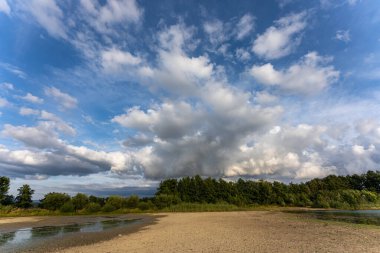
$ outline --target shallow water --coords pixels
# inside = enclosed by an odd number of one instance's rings
[[[359,224],[364,224],[380,226],[380,210],[320,210],[316,211],[297,211],[297,213],[301,213],[306,215],[312,218],[323,220],[328,220],[341,222],[345,222]]]
[[[58,239],[64,236],[69,235],[84,233],[88,233],[99,232],[109,229],[125,226],[129,224],[134,223],[141,219],[109,219],[107,220],[98,221],[83,223],[75,223],[66,225],[58,226],[29,227],[19,229],[15,231],[3,233],[0,233],[0,252],[10,252],[18,248],[22,248],[32,244],[38,243],[44,240],[53,239]]]

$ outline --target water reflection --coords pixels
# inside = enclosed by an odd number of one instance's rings
[[[29,243],[51,238],[55,238],[74,233],[78,233],[99,232],[105,230],[122,226],[138,221],[139,219],[122,220],[118,219],[113,219],[107,220],[78,224],[78,223],[60,226],[47,226],[30,228],[26,228],[20,229],[16,231],[4,233],[0,233],[0,252],[6,251],[14,248],[20,246],[26,245]]]
[[[380,226],[380,210],[352,210],[354,211],[346,210],[330,210],[326,211],[297,211],[297,213],[300,213],[312,218],[323,220],[328,220],[332,221],[345,222],[359,224],[364,224]]]
[[[8,232],[10,233],[5,233],[0,235],[0,246],[4,244],[9,241],[13,240],[15,236],[15,232]]]

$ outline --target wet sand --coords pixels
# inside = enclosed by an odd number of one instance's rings
[[[26,246],[22,245],[8,252],[12,253],[25,252],[41,253],[52,252],[57,250],[76,246],[94,244],[120,236],[135,232],[147,225],[153,224],[158,216],[131,214],[125,215],[113,215],[109,216],[105,215],[101,216],[62,216],[24,217],[4,218],[0,218],[0,233],[11,232],[19,229],[26,228],[50,226],[61,226],[79,223],[80,224],[106,220],[113,218],[122,219],[140,219],[137,221],[124,226],[98,232],[76,233],[68,234],[58,239],[56,238],[52,238],[40,241]]]
[[[84,246],[69,248],[55,252],[64,253],[71,253],[75,252],[90,253],[106,252],[110,253],[139,252],[376,252],[380,252],[380,229],[375,227],[367,227],[341,223],[318,222],[297,218],[298,215],[278,212],[257,211],[255,212],[193,213],[171,213],[159,218],[157,223],[144,228],[138,232],[115,238],[111,240]]]

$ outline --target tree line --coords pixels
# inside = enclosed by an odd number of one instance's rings
[[[203,178],[198,175],[193,177],[186,177],[178,179],[168,179],[161,181],[154,196],[147,198],[139,198],[136,194],[128,197],[116,196],[110,196],[105,198],[81,193],[71,196],[65,193],[52,192],[47,194],[38,203],[39,208],[57,212],[69,213],[78,212],[88,213],[109,212],[126,209],[147,210],[158,210],[185,203],[228,204],[241,207],[246,207],[260,205],[269,205],[303,207],[342,208],[358,208],[378,204],[380,200],[380,171],[370,171],[361,175],[336,176],[331,175],[321,179],[317,178],[303,183],[293,183],[285,184],[277,181],[271,182],[262,180],[256,181],[240,179],[236,181],[228,181],[221,179]],[[10,182],[8,177],[0,177],[0,205],[5,206],[13,206],[21,208],[28,208],[33,207],[32,196],[34,192],[27,183],[18,189],[18,195],[14,197],[8,194]]]
[[[262,180],[256,181],[239,179],[236,182],[232,181],[228,182],[222,179],[217,180],[212,178],[203,179],[199,176],[191,177],[186,177],[179,179],[168,179],[161,182],[157,190],[156,197],[163,197],[176,199],[176,202],[205,203],[212,203],[225,202],[239,206],[252,205],[274,205],[285,206],[335,208],[358,208],[364,205],[376,204],[379,199],[380,189],[380,171],[370,171],[361,175],[353,174],[355,175],[339,176],[331,175],[321,179],[316,178],[304,183],[294,184],[296,183],[285,184],[277,181],[271,182]]]

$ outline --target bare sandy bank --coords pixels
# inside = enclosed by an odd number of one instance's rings
[[[36,222],[42,219],[41,217],[7,217],[5,218],[0,218],[0,225],[5,224],[21,223],[30,222]]]
[[[137,252],[376,252],[380,252],[380,229],[349,225],[307,221],[303,219],[297,219],[295,215],[276,212],[253,211],[247,212],[199,213],[171,213],[159,218],[157,223],[146,227],[137,232],[102,242],[84,246],[69,248],[57,252],[65,253],[72,252],[92,253]]]

